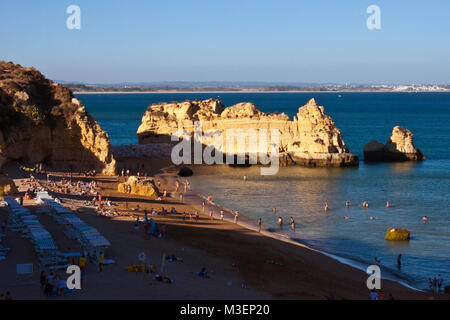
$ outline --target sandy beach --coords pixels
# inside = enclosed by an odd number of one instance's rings
[[[151,166],[155,181],[161,181],[160,191],[167,191],[169,196],[163,201],[141,196],[125,194],[117,191],[117,183],[122,177],[97,176],[100,186],[99,191],[104,199],[109,199],[123,216],[105,217],[97,215],[94,208],[85,206],[85,200],[91,200],[93,196],[80,196],[58,192],[49,192],[63,201],[63,205],[73,210],[84,221],[95,228],[110,241],[111,247],[106,251],[105,258],[115,260],[114,264],[106,265],[101,273],[95,264],[88,264],[82,289],[76,292],[64,294],[51,299],[334,299],[369,299],[369,291],[366,286],[367,275],[361,271],[337,261],[321,253],[285,239],[281,241],[273,233],[249,229],[243,212],[238,223],[234,223],[229,212],[225,213],[225,221],[220,220],[219,212],[222,208],[208,203],[204,213],[202,209],[202,199],[193,191],[189,191],[181,202],[175,191],[175,171],[162,161],[156,161]],[[20,233],[8,229],[2,245],[11,249],[5,260],[0,263],[0,291],[9,290],[15,299],[45,299],[39,284],[39,271],[37,267],[37,257],[29,240],[22,238]],[[50,233],[61,252],[81,251],[80,245],[74,240],[68,238],[59,225],[47,214],[38,214],[40,222]],[[415,299],[446,298],[406,288],[395,282],[382,279],[382,291],[386,299]],[[143,223],[135,230],[136,217],[144,217],[144,209],[150,213],[153,207],[156,211],[176,209],[177,214],[149,215],[160,226],[165,225],[166,232],[162,238],[152,237],[144,233]],[[138,256],[143,251],[155,269],[153,274],[125,272],[127,266],[140,263]],[[16,264],[34,262],[35,272],[30,276],[16,276]],[[30,174],[9,170],[9,175],[14,178],[22,193],[27,187],[27,178]],[[172,279],[172,283],[159,282],[154,279],[155,273],[160,273],[163,264],[163,275]],[[34,200],[28,200],[23,203],[34,213],[38,209]],[[203,266],[208,272],[209,278],[203,279],[196,274]],[[174,262],[163,261],[163,256],[172,255],[183,260]],[[56,181],[65,178],[62,174],[52,173],[52,178]],[[6,219],[7,211],[0,207],[0,220]],[[42,174],[36,176],[44,185],[46,176]],[[71,181],[90,179],[74,176]],[[196,221],[194,211],[200,212],[200,219]],[[208,214],[213,210],[213,218]]]

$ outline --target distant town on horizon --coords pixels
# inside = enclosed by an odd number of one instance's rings
[[[319,91],[324,92],[450,92],[450,84],[443,85],[435,84],[364,84],[350,83],[346,84],[332,83],[309,83],[255,82],[241,82],[219,81],[204,82],[178,81],[152,82],[134,82],[112,83],[108,84],[102,83],[88,83],[57,80],[54,81],[66,86],[74,92],[143,92],[223,92],[315,92]]]

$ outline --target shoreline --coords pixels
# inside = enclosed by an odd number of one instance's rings
[[[340,263],[351,267],[362,272],[366,272],[362,261],[359,261],[355,258],[347,258],[326,252],[320,249],[312,247],[304,243],[299,239],[297,240],[286,234],[275,231],[272,231],[264,227],[263,224],[260,234],[267,237],[316,252],[328,257]],[[214,218],[219,218],[220,216],[217,211],[224,210],[224,220],[230,223],[235,223],[232,214],[233,210],[213,202],[207,202],[207,196],[198,191],[191,189],[188,193],[184,195],[185,202],[195,207],[200,207],[203,200],[207,203],[206,207],[213,208],[213,214]],[[382,276],[381,279],[393,281],[407,288],[418,292],[425,293],[425,291],[416,287],[409,283],[407,279],[403,279],[396,274],[392,270],[387,270],[388,276]],[[258,227],[254,221],[239,212],[239,220],[237,224],[245,228],[258,233]],[[177,178],[176,172],[170,172],[171,166],[161,169],[166,174],[168,174],[170,179],[176,180]]]
[[[307,90],[277,91],[248,90],[232,91],[211,91],[207,90],[197,91],[190,91],[163,90],[159,91],[101,91],[97,92],[89,91],[74,91],[73,94],[178,94],[208,94],[213,93],[217,94],[224,93],[286,93],[350,93],[449,93],[450,90],[432,91],[393,91],[389,90],[383,91],[359,90],[339,91],[325,91],[315,90],[311,91]]]
[[[193,299],[283,299],[326,299],[330,300],[349,299],[353,300],[368,299],[368,290],[366,286],[367,274],[354,266],[320,251],[268,230],[259,233],[251,221],[240,215],[239,223],[235,224],[229,210],[217,204],[207,205],[204,213],[201,209],[202,194],[191,189],[180,202],[174,187],[175,179],[184,180],[176,175],[176,167],[163,162],[152,161],[152,178],[162,182],[161,190],[168,191],[168,200],[160,201],[144,196],[130,195],[118,192],[117,187],[120,177],[114,176],[99,176],[102,196],[111,199],[125,216],[113,217],[98,217],[93,207],[86,207],[82,198],[52,191],[52,195],[61,199],[63,203],[89,224],[98,229],[112,244],[106,256],[115,260],[118,264],[108,267],[103,277],[98,278],[94,269],[89,276],[91,286],[84,292],[62,298],[115,299],[124,295],[131,299],[140,292],[141,298],[166,299],[178,299],[189,296]],[[184,258],[184,264],[169,264],[168,273],[177,281],[169,287],[152,282],[150,289],[143,283],[136,284],[136,275],[123,273],[123,269],[135,259],[134,255],[143,250],[150,253],[153,261],[159,262],[163,253],[173,253]],[[142,218],[144,209],[175,207],[178,213],[174,215],[151,215],[157,224],[166,225],[169,230],[168,236],[160,240],[147,238],[133,227],[137,217]],[[417,299],[422,300],[430,298],[430,293],[417,291],[383,277],[382,289],[388,300],[391,294],[397,299]],[[57,243],[67,241],[60,228],[43,216]],[[202,265],[212,271],[212,278],[206,282],[196,280],[195,273]],[[200,214],[200,219],[183,218],[183,211],[191,216],[197,209]],[[224,221],[220,221],[218,213],[222,208],[227,210]],[[56,181],[67,177],[62,173],[54,173]],[[24,292],[20,295],[35,297],[37,293]],[[215,209],[214,219],[210,218],[208,209]],[[111,287],[107,292],[102,288],[107,283]],[[117,285],[110,283],[111,279],[117,279]],[[446,299],[446,296],[433,296],[437,299]],[[11,243],[14,252],[20,249]],[[207,291],[202,290],[202,285],[208,287]],[[231,279],[233,286],[226,286]],[[161,291],[155,291],[155,284]],[[81,177],[74,176],[75,181]]]

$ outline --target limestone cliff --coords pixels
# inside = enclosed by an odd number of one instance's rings
[[[317,105],[313,98],[304,106],[299,108],[297,115],[292,122],[287,115],[275,113],[271,114],[262,112],[252,103],[241,103],[225,108],[220,100],[210,99],[202,101],[190,101],[154,104],[148,107],[142,118],[142,122],[137,132],[140,144],[169,143],[171,135],[175,133],[177,129],[184,129],[192,136],[194,129],[194,121],[201,121],[203,131],[217,130],[221,132],[224,141],[227,140],[227,129],[256,130],[267,130],[267,141],[271,139],[270,129],[277,129],[279,133],[279,145],[280,159],[285,165],[293,160],[299,164],[307,166],[351,166],[358,165],[358,157],[350,152],[346,146],[341,134],[330,117],[324,113],[324,108]],[[236,154],[251,149],[255,142],[247,139],[244,145],[235,144],[231,150],[226,150],[224,143],[217,145],[213,139],[208,141],[208,135],[204,135],[201,143],[214,145],[216,149],[221,151],[225,154]],[[270,144],[265,151],[269,152]]]
[[[33,163],[42,162],[47,166],[57,169],[84,170],[95,169],[106,174],[111,174],[115,172],[115,161],[111,153],[111,148],[108,135],[90,115],[79,101],[74,98],[70,90],[45,78],[41,73],[33,68],[25,68],[19,65],[0,61],[0,167],[8,161],[15,160],[27,163]]]
[[[423,153],[414,144],[413,139],[413,135],[411,131],[399,126],[395,126],[392,131],[392,135],[384,145],[377,141],[373,140],[364,146],[364,161],[406,161],[408,160],[419,161],[425,160]]]

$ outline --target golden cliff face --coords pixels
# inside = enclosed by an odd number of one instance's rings
[[[183,129],[192,135],[194,131],[194,121],[201,121],[203,131],[212,130],[219,130],[226,140],[227,129],[257,130],[262,129],[268,130],[277,129],[279,133],[279,151],[285,155],[283,162],[290,159],[300,164],[307,166],[349,166],[358,165],[358,156],[349,153],[341,134],[330,117],[325,114],[323,107],[317,105],[313,98],[304,106],[299,108],[297,115],[292,122],[286,114],[268,114],[261,112],[253,103],[241,103],[225,108],[219,100],[210,99],[202,101],[190,101],[156,104],[149,106],[142,118],[142,122],[137,132],[140,144],[169,143],[171,135],[175,133],[177,129]],[[243,150],[236,148],[228,151],[221,147],[215,146],[225,153],[236,153]],[[249,140],[244,147],[248,150]]]
[[[43,77],[41,73],[32,68],[26,68],[10,63],[0,62],[0,167],[8,161],[19,161],[25,163],[33,163],[42,162],[47,166],[55,169],[70,170],[89,170],[93,169],[106,174],[113,174],[115,170],[115,161],[111,153],[111,148],[108,136],[77,99],[73,98],[71,91]]]

